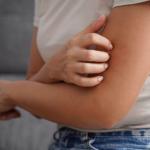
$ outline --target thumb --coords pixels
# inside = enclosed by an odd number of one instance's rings
[[[82,31],[79,33],[82,34],[93,33],[98,31],[99,30],[104,26],[106,21],[106,17],[104,16],[100,16],[99,18],[88,26]]]
[[[18,110],[14,109],[11,110],[7,112],[3,113],[0,114],[0,120],[7,120],[14,119],[20,117],[20,112]]]

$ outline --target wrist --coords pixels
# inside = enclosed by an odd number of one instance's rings
[[[12,108],[16,106],[16,104],[15,104],[11,95],[10,84],[13,82],[9,81],[0,81],[0,110],[1,112],[6,111],[8,111]]]
[[[6,102],[10,104],[15,106],[19,106],[21,102],[20,100],[22,99],[18,99],[18,96],[22,94],[21,93],[20,90],[22,86],[19,86],[23,83],[25,82],[23,81],[25,80],[19,80],[17,81],[4,81],[2,85],[2,88],[4,92],[7,97],[7,98]],[[24,88],[25,88],[25,84],[24,84]]]
[[[48,75],[47,76],[48,83],[56,83],[61,81],[60,74],[62,73],[60,73],[58,68],[54,67],[57,65],[55,65],[55,61],[51,60],[49,60],[45,66],[44,70],[45,68],[46,71],[44,72]]]
[[[47,62],[43,67],[42,69],[41,67],[41,70],[27,80],[32,81],[44,83],[52,83],[60,81],[56,79],[56,76],[53,71],[51,67],[52,63],[51,65],[51,62]]]
[[[67,46],[65,45],[58,51],[56,51],[58,52],[54,54],[45,65],[45,70],[48,70],[48,74],[47,74],[51,83],[56,82],[63,82],[64,80],[64,68],[66,56]]]

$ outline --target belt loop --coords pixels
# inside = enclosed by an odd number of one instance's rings
[[[89,132],[81,132],[81,138],[83,139],[80,139],[84,142],[88,141],[89,140],[88,133]]]
[[[54,140],[57,141],[60,139],[60,135],[59,130],[58,130],[54,132],[53,137]]]

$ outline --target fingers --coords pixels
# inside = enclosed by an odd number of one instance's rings
[[[75,75],[73,79],[73,83],[79,86],[84,87],[92,87],[97,85],[101,83],[103,79],[103,77],[102,76],[94,77],[83,77],[79,75]]]
[[[78,34],[82,35],[80,34],[85,34],[89,33],[96,32],[101,28],[104,26],[106,19],[106,17],[104,16],[100,16],[97,20],[92,23],[82,31]]]
[[[82,48],[76,48],[78,47],[74,48],[72,51],[72,54],[75,59],[79,61],[90,62],[106,62],[108,61],[110,57],[108,53],[106,52],[94,50],[89,50]]]
[[[88,27],[78,34],[68,42],[67,47],[70,48],[76,46],[84,48],[89,48],[89,46],[93,46],[93,45],[98,47],[101,48],[101,47],[105,49],[106,50],[110,50],[114,47],[113,46],[110,41],[106,37],[102,36],[96,32],[98,31],[96,30],[102,29],[100,28],[104,27],[104,24],[106,20],[106,17],[105,16],[101,16],[99,19],[90,25]]]
[[[78,62],[80,63],[76,63],[73,67],[73,68],[76,73],[85,74],[96,74],[104,72],[108,67],[108,64],[105,63],[101,64],[84,63]]]
[[[92,45],[96,45],[97,46],[102,47],[107,50],[111,50],[113,47],[110,41],[106,38],[96,33],[88,33],[88,34],[81,36],[77,38],[76,39],[74,45],[78,45],[80,47],[84,48],[88,47]]]
[[[95,86],[101,83],[103,79],[103,77],[102,76],[88,77],[84,75],[88,74],[98,74],[104,72],[108,67],[108,63],[103,63],[108,61],[110,57],[109,57],[108,53],[102,51],[92,50],[85,49],[90,47],[91,46],[95,46],[99,48],[103,48],[106,50],[111,50],[113,47],[110,41],[106,38],[96,33],[99,30],[104,26],[106,19],[105,15],[100,17],[100,18],[91,24],[81,32],[68,42],[67,46],[68,50],[66,60],[67,60],[71,61],[66,65],[64,77],[63,76],[64,81],[68,82],[69,83],[73,83],[79,86],[86,87],[90,87]]]
[[[68,49],[66,60],[69,60],[69,63],[66,63],[65,68],[65,73],[63,78],[65,82],[70,83],[72,83],[79,86],[88,87],[96,86],[96,85],[100,84],[103,79],[104,78],[98,75],[95,77],[88,77],[85,75],[92,75],[99,74],[103,72],[108,68],[108,64],[107,62],[109,59],[110,58],[108,53],[106,52],[94,50],[88,50],[83,48],[75,47],[69,50]]]
[[[4,120],[2,121],[13,119],[20,117],[20,114],[17,110],[13,109],[9,111],[4,113],[0,113],[0,120]]]

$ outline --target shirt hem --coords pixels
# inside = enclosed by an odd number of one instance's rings
[[[116,1],[116,2],[113,6],[113,8],[120,6],[130,5],[134,4],[143,3],[141,2],[146,2],[150,1],[150,0],[139,0],[138,2],[138,0],[135,2],[130,2]]]
[[[104,129],[100,130],[93,130],[81,129],[68,126],[60,125],[58,125],[58,128],[65,127],[67,127],[78,131],[85,132],[89,132],[96,133],[100,132],[98,133],[105,132],[110,132],[114,131],[112,132],[119,131],[129,130],[144,129],[150,129],[150,124],[146,125],[140,125],[130,126],[119,128],[106,129],[102,130]]]

